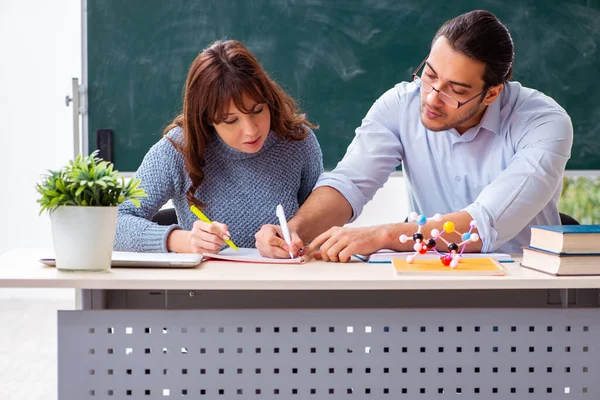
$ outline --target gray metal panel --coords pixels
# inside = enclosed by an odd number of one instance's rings
[[[417,398],[425,400],[455,397],[459,393],[464,399],[513,398],[541,399],[566,398],[600,399],[600,309],[403,309],[319,310],[289,310],[60,311],[58,316],[59,358],[59,400],[96,398],[151,399],[172,397],[218,399],[378,399]]]
[[[101,289],[76,289],[76,305],[77,309],[83,310],[87,310],[106,309],[106,291]]]
[[[105,304],[107,309],[223,309],[242,308],[246,309],[269,308],[425,308],[522,308],[561,307],[563,303],[561,291],[566,295],[565,299],[569,307],[598,307],[598,289],[563,290],[555,289],[481,290],[435,290],[431,291],[415,290],[392,291],[388,290],[307,290],[271,290],[267,291],[209,290],[107,290]]]

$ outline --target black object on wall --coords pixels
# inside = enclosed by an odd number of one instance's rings
[[[96,149],[99,149],[98,157],[106,161],[113,162],[113,131],[110,129],[98,129],[96,132]]]

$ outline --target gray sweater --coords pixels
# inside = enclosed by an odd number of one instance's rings
[[[275,212],[277,204],[282,204],[288,218],[293,216],[309,195],[323,169],[321,150],[314,134],[311,130],[305,140],[299,141],[285,141],[271,132],[259,152],[251,154],[242,152],[230,147],[216,134],[208,144],[205,154],[206,163],[203,169],[205,176],[196,193],[196,197],[206,205],[204,212],[209,219],[227,224],[233,242],[240,247],[255,247],[254,234],[265,224],[279,224]],[[164,136],[147,153],[134,176],[142,180],[140,185],[149,196],[141,200],[141,208],[136,208],[130,201],[120,204],[114,250],[141,252],[167,252],[166,241],[169,233],[174,229],[190,230],[197,217],[190,211],[185,195],[192,183],[186,172],[182,155]],[[152,218],[170,198],[175,208],[179,225],[161,226],[151,222]],[[179,143],[183,142],[182,128],[175,128],[166,135]]]

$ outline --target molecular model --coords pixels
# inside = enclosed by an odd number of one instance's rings
[[[407,264],[413,263],[416,257],[420,254],[425,254],[432,249],[440,258],[443,265],[455,268],[462,259],[462,255],[467,244],[478,241],[480,235],[471,232],[478,226],[475,220],[471,220],[469,232],[463,233],[456,231],[460,236],[462,241],[459,243],[449,242],[442,236],[446,233],[451,233],[455,232],[454,222],[448,221],[443,224],[443,229],[441,232],[436,229],[431,229],[431,238],[425,240],[424,236],[421,232],[422,226],[426,224],[429,219],[440,223],[443,219],[439,213],[430,218],[423,215],[418,215],[415,211],[409,214],[409,220],[417,223],[418,227],[417,232],[413,234],[411,238],[403,234],[399,237],[400,243],[406,243],[409,239],[415,242],[414,247],[415,253],[406,257]],[[442,240],[447,246],[449,252],[445,254],[440,252],[436,249],[437,239]]]

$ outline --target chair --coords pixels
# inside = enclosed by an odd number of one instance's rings
[[[158,211],[152,219],[152,221],[158,224],[158,225],[167,226],[175,224],[178,224],[177,216],[174,208],[165,208],[167,209],[162,209]]]
[[[579,222],[572,217],[568,215],[563,213],[559,213],[560,217],[561,225],[579,225]]]

